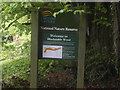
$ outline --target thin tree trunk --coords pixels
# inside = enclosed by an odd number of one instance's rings
[[[97,25],[94,23],[93,22],[91,29],[91,35],[90,36],[91,40],[91,44],[94,44],[92,45],[96,48],[95,49],[99,51],[100,49],[99,35],[99,33],[97,29]],[[96,8],[99,8],[101,6],[101,2],[96,2],[95,5]],[[96,15],[94,15],[94,20],[96,20]],[[96,13],[96,12],[97,11],[93,12]]]
[[[120,45],[119,45],[120,44],[120,28],[119,28],[119,19],[118,19],[118,16],[120,17],[120,11],[118,11],[119,7],[118,3],[113,3],[112,5],[113,5],[113,48],[114,48],[115,56],[117,57],[115,59],[116,59],[116,69],[119,76],[119,71],[120,71],[119,69],[119,60],[120,60]],[[118,12],[119,12],[119,13]],[[118,15],[119,14],[119,15]]]

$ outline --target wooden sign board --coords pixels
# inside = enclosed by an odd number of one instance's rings
[[[61,14],[56,15],[56,17],[55,18],[54,13],[59,11],[60,10],[44,9],[40,9],[39,12],[39,31],[38,40],[39,46],[38,44],[39,52],[39,59],[49,59],[66,60],[77,60],[78,54],[78,43],[79,33],[78,33],[80,29],[79,28],[80,19],[77,18],[80,18],[80,15],[75,15],[71,12],[59,13]]]
[[[62,13],[54,17],[53,14],[57,10],[45,9],[42,9],[38,10],[32,11],[32,34],[31,40],[32,38],[31,46],[31,75],[30,88],[37,88],[38,63],[38,59],[45,59],[70,60],[78,60],[77,77],[77,88],[84,88],[84,66],[85,54],[85,50],[86,42],[85,44],[86,38],[86,18],[85,14],[77,15],[75,15],[71,12]]]

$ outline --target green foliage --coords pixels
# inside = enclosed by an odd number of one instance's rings
[[[89,7],[83,5],[76,7],[72,7],[72,5],[70,4],[66,4],[63,9],[62,7],[61,10],[58,11],[53,14],[54,18],[55,17],[59,14],[67,12],[71,12],[75,14],[80,14],[80,15],[84,13],[91,13],[89,11],[85,11],[87,10],[85,9]]]
[[[2,39],[3,37],[2,46],[2,52],[0,54],[0,59],[3,67],[1,68],[3,69],[2,72],[3,77],[2,78],[4,83],[9,84],[12,86],[14,86],[19,87],[19,83],[14,83],[13,78],[15,77],[17,82],[17,79],[21,79],[21,80],[25,81],[25,80],[29,82],[29,79],[31,78],[28,77],[29,73],[25,73],[30,69],[30,58],[29,60],[30,52],[30,47],[31,37],[30,33],[31,33],[30,29],[30,25],[25,25],[22,23],[30,23],[30,12],[25,8],[31,8],[31,7],[30,3],[10,2],[2,2],[4,3],[0,3],[0,7],[1,7],[3,11],[1,12],[1,16],[0,20],[2,21],[2,27],[0,32],[2,33]]]
[[[15,56],[13,60],[12,58],[10,61],[10,59],[3,62],[2,67],[2,80],[4,84],[9,85],[8,87],[7,85],[7,88],[10,87],[16,88],[14,87],[19,88],[20,88],[24,86],[25,88],[24,84],[23,86],[19,84],[22,83],[24,82],[22,81],[26,82],[24,81],[29,82],[30,80],[30,66],[29,68],[30,63],[29,59],[28,59],[23,56],[20,56],[18,59],[18,55],[15,59]],[[17,80],[18,80],[20,79],[20,80],[18,83]],[[19,87],[17,86],[20,85]]]
[[[108,11],[106,7],[105,9],[105,7],[101,5],[101,7],[95,7],[95,10],[99,10],[97,11],[104,13],[105,15]]]
[[[95,18],[92,22],[99,26],[102,25],[103,26],[110,27],[112,24],[109,19],[108,14],[107,16],[109,8],[105,8],[105,7],[101,5],[101,7],[95,7],[95,11],[96,10],[94,14]]]
[[[54,3],[45,3],[47,4],[43,7],[46,8],[51,8],[52,9],[61,8],[65,7],[61,4],[63,3],[56,2],[52,2]]]
[[[39,79],[38,77],[39,83],[38,87],[39,85],[39,87],[48,88],[50,87],[55,88],[66,88],[64,87],[68,88],[75,87],[76,83],[76,70],[77,70],[75,66],[78,63],[75,61],[67,61],[51,60],[40,60],[38,64],[39,68],[38,66],[38,71]]]
[[[115,68],[115,64],[114,55],[112,52],[108,53],[110,51],[105,47],[100,51],[102,52],[96,52],[98,51],[94,48],[89,49],[86,54],[85,69],[85,75],[86,79],[89,83],[90,84],[96,83],[97,82],[101,82],[103,80],[112,80],[113,77],[114,79],[117,75],[117,72]]]
[[[29,77],[26,75],[24,78],[24,74],[26,74],[26,71],[29,70],[29,64],[30,64],[29,60],[26,60],[26,58],[19,57],[18,59],[18,57],[13,60],[8,60],[3,63],[3,69],[2,67],[3,71],[3,74],[2,72],[3,77],[3,81],[7,81],[8,79],[9,77],[9,79],[13,77],[14,76],[16,76],[23,79],[24,81],[24,79],[29,80]]]
[[[104,17],[98,17],[98,18],[92,21],[92,22],[97,24],[98,25],[103,25],[107,27],[112,25],[109,21],[108,23],[108,18]]]

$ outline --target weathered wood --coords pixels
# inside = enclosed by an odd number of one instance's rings
[[[86,18],[85,14],[82,14],[80,17],[80,24],[79,37],[79,46],[78,50],[79,48],[78,55],[78,68],[77,81],[77,88],[84,88],[84,67],[85,55],[86,41],[86,28],[87,30],[86,25]]]
[[[30,74],[31,76],[30,79],[31,77],[30,82],[30,88],[37,88],[37,78],[38,64],[38,11],[36,10],[37,11],[32,11],[32,27],[31,42],[31,71]]]

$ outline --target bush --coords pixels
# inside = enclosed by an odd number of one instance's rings
[[[94,84],[98,82],[101,83],[102,81],[113,80],[111,79],[116,78],[117,74],[117,72],[115,66],[115,58],[114,53],[110,52],[109,51],[105,46],[101,51],[102,52],[98,52],[95,48],[91,48],[88,50],[87,50],[86,54],[85,69],[85,78],[87,82],[90,82],[87,84]]]

